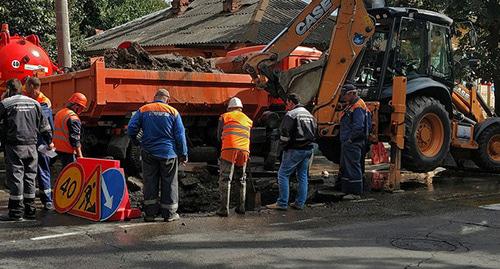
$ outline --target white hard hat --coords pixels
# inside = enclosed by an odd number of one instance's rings
[[[243,105],[240,99],[236,97],[232,97],[234,98],[231,98],[228,104],[228,109],[233,108],[243,108]]]

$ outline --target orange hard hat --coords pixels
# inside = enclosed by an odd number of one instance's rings
[[[77,104],[85,108],[87,108],[87,98],[84,94],[77,92],[76,93],[72,93],[74,94],[68,99],[68,102],[75,104]]]

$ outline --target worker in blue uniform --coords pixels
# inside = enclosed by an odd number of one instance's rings
[[[50,157],[43,153],[38,152],[38,173],[37,178],[40,191],[40,199],[46,210],[53,210],[54,208],[52,199],[51,182]],[[49,123],[51,130],[54,130],[53,113],[51,107],[51,101],[41,91],[41,80],[35,77],[30,77],[26,82],[26,95],[38,101],[42,110],[42,114]],[[52,139],[49,135],[48,140],[39,134],[37,146],[43,145],[48,146],[49,149],[53,147]]]
[[[138,143],[140,138],[142,162],[142,169],[144,181],[144,207],[145,215],[144,220],[147,222],[155,221],[155,217],[158,211],[158,202],[161,209],[162,216],[166,222],[176,221],[180,218],[177,212],[178,206],[178,163],[186,164],[188,159],[188,152],[185,131],[181,116],[177,110],[168,104],[170,97],[170,93],[165,89],[159,89],[154,97],[154,101],[139,108],[129,121],[128,128],[128,134],[135,143]],[[161,193],[160,201],[158,201],[158,195],[159,189]],[[142,131],[142,137],[138,137],[140,131]]]
[[[347,104],[341,113],[340,128],[341,155],[340,166],[341,171],[339,178],[341,182],[341,189],[346,195],[343,199],[360,199],[359,195],[363,193],[363,177],[365,150],[371,126],[371,114],[364,101],[358,96],[358,92],[355,86],[351,84],[345,84],[341,89],[341,101]]]

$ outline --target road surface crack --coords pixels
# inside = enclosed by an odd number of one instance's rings
[[[425,235],[425,238],[432,238],[431,235],[435,232],[444,228],[453,224],[452,221],[448,221],[448,223],[443,224],[436,226],[429,232]]]

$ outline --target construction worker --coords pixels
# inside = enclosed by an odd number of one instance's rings
[[[297,196],[294,202],[289,206],[298,210],[304,209],[307,197],[309,165],[313,152],[313,144],[317,130],[316,118],[302,105],[299,95],[292,93],[287,97],[286,106],[287,112],[280,126],[280,142],[283,149],[281,164],[278,173],[279,195],[276,203],[265,206],[270,209],[287,210],[289,197],[289,178],[292,173],[296,172],[298,181],[298,187]]]
[[[340,166],[341,171],[339,176],[342,192],[348,194],[342,198],[347,200],[360,199],[359,195],[363,193],[363,181],[364,159],[369,130],[371,127],[371,122],[370,113],[363,100],[358,95],[357,89],[354,85],[347,83],[341,89],[341,101],[347,105],[341,113],[340,128],[341,155]]]
[[[83,157],[81,146],[81,131],[82,125],[79,116],[87,107],[87,98],[83,93],[76,92],[68,99],[67,106],[56,113],[54,120],[54,131],[53,142],[58,156],[64,167],[73,162],[78,158]]]
[[[46,210],[52,210],[54,209],[52,201],[51,184],[50,157],[38,151],[38,173],[37,178],[40,191],[40,199]],[[42,113],[44,117],[48,122],[53,131],[53,118],[51,106],[51,102],[40,90],[41,83],[39,79],[35,77],[30,77],[26,82],[26,95],[39,102],[42,109]],[[37,147],[43,145],[50,149],[54,146],[51,140],[44,140],[43,136],[39,136],[38,139]]]
[[[229,213],[231,183],[234,177],[238,178],[239,186],[239,204],[235,211],[240,214],[245,214],[246,182],[246,169],[249,158],[250,150],[250,131],[253,124],[252,120],[242,112],[243,104],[239,98],[233,96],[230,100],[227,108],[228,112],[221,115],[219,120],[218,131],[218,137],[222,144],[220,160],[219,193],[220,191],[220,208],[216,213],[220,216],[227,217]]]
[[[10,194],[8,206],[9,211],[8,215],[0,216],[0,220],[9,221],[18,221],[24,218],[29,219],[35,219],[36,210],[34,201],[35,197],[35,181],[37,174],[37,143],[39,134],[50,142],[51,129],[48,123],[44,118],[42,114],[42,110],[38,102],[26,96],[22,96],[22,85],[20,81],[16,79],[12,79],[6,82],[7,91],[5,99],[0,102],[0,120],[2,123],[2,142],[5,146],[6,176]]]
[[[178,206],[178,161],[185,165],[188,159],[187,145],[184,126],[180,115],[176,109],[168,105],[170,94],[166,89],[159,89],[154,96],[154,102],[144,105],[135,112],[128,125],[128,134],[134,143],[138,143],[138,134],[142,129],[142,135],[140,139],[142,162],[142,167],[144,182],[144,207],[145,215],[144,220],[147,222],[153,222],[158,211],[158,198],[159,184],[161,188],[160,206],[163,219],[167,222],[175,221],[180,218],[177,212]]]

